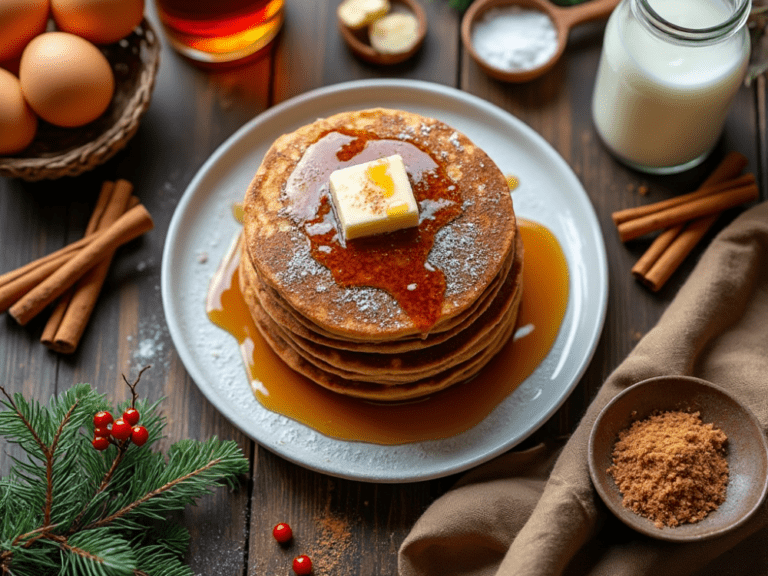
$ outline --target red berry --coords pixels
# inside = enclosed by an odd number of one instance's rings
[[[108,438],[109,437],[111,433],[110,428],[109,428],[105,426],[103,427],[96,427],[94,430],[94,435],[95,437],[99,437]]]
[[[124,440],[130,437],[132,431],[130,425],[121,418],[119,418],[112,423],[111,433],[113,437],[119,440]]]
[[[113,418],[111,414],[107,411],[98,411],[94,416],[93,421],[95,427],[101,428],[105,427],[113,422]]]
[[[300,555],[293,560],[292,567],[294,572],[299,576],[306,576],[312,573],[312,562],[310,558],[306,555]]]
[[[95,449],[99,451],[102,451],[108,448],[110,444],[109,439],[105,437],[98,436],[93,439],[92,444]]]
[[[136,426],[132,428],[130,437],[132,442],[137,446],[141,446],[147,442],[148,438],[148,433],[147,429],[143,426]]]
[[[129,408],[122,414],[122,419],[127,422],[132,426],[136,426],[140,419],[140,415],[138,411],[134,408]]]
[[[286,523],[278,523],[273,529],[273,536],[280,544],[284,544],[288,542],[292,539],[292,530],[290,526]]]

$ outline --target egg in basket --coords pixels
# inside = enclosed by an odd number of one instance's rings
[[[140,119],[148,107],[159,62],[160,44],[156,34],[144,17],[144,0],[12,0],[0,4],[0,175],[33,180],[78,175],[106,161],[122,148],[135,133]]]

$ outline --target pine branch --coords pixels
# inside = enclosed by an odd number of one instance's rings
[[[46,470],[47,488],[44,521],[45,526],[51,525],[51,511],[53,503],[53,473],[54,455],[64,428],[69,422],[72,414],[79,404],[79,400],[76,400],[71,406],[62,420],[56,432],[51,446],[44,450],[46,457]]]
[[[3,386],[0,386],[0,391],[7,399],[6,405],[10,407],[16,414],[25,427],[30,433],[32,437],[44,456],[46,456],[47,448],[40,438],[29,420],[22,413],[14,399],[5,389]],[[0,427],[0,433],[2,433],[2,429]],[[16,395],[20,398],[20,395]]]
[[[106,513],[108,504],[101,496],[109,489],[113,488],[117,491],[126,491],[123,487],[132,485],[136,464],[134,455],[143,453],[145,461],[152,457],[143,452],[128,451],[128,441],[117,444],[117,452],[109,468],[103,475],[99,484],[91,498],[84,505],[70,528],[70,534],[79,529],[88,513],[95,505],[102,508],[100,516]],[[155,414],[159,406],[159,402],[149,405],[143,402],[137,402],[135,395],[129,404],[118,406],[119,410],[123,410],[129,406],[133,408],[137,407],[144,416],[143,421],[149,432],[149,445],[161,438],[161,431],[165,424],[165,420]],[[135,386],[138,382],[138,377],[132,385],[124,378],[125,382],[132,388],[132,394],[135,394]],[[121,463],[124,464],[125,474],[118,475],[118,468]],[[148,366],[141,370],[140,374],[144,372]],[[101,473],[96,471],[96,467],[92,467],[95,473]],[[111,456],[112,451],[106,453]],[[104,463],[100,458],[99,462]]]
[[[89,502],[84,506],[73,522],[69,533],[74,533],[79,529],[81,521],[87,512],[90,506],[98,496],[106,490],[115,471],[122,460],[127,446],[127,441],[125,441],[120,444],[117,454],[113,460],[111,465]]]
[[[148,448],[161,437],[166,420],[157,413],[159,402],[149,405],[138,398],[136,387],[146,367],[132,383],[122,377],[131,390],[131,403],[119,409],[134,408],[140,413],[141,437],[133,436],[142,446],[134,445],[130,438],[120,442],[112,441],[105,452],[97,452],[80,430],[85,427],[93,435],[93,414],[106,408],[106,400],[87,384],[77,385],[43,406],[0,388],[0,414],[0,435],[17,444],[26,452],[27,460],[15,459],[9,475],[0,479],[0,576],[191,576],[191,571],[183,562],[183,554],[189,545],[189,532],[176,524],[165,526],[169,511],[179,510],[220,484],[234,485],[238,476],[248,471],[248,464],[235,442],[181,440],[171,447],[166,458]],[[151,528],[155,520],[163,524],[162,528]]]
[[[6,398],[8,403],[17,416],[29,431],[36,444],[40,449],[45,459],[46,496],[45,499],[43,525],[39,530],[43,532],[51,529],[51,514],[53,503],[53,490],[54,484],[53,477],[54,455],[63,431],[69,422],[72,415],[79,403],[79,399],[76,399],[69,408],[57,428],[50,446],[46,445],[32,426],[29,420],[26,419],[19,406],[7,392],[4,387],[0,386],[0,391]],[[40,537],[40,535],[36,535],[31,542]]]
[[[106,530],[96,530],[82,531],[68,539],[63,538],[60,544],[65,556],[62,567],[62,574],[69,574],[76,576],[83,574],[93,574],[99,576],[133,576],[136,561],[135,554],[128,541]]]
[[[150,474],[145,476],[150,482],[145,486],[153,486],[152,482],[163,482],[163,484],[140,495],[134,494],[125,495],[132,501],[115,512],[88,526],[88,528],[103,526],[130,515],[139,512],[146,516],[157,518],[172,510],[182,509],[186,504],[194,502],[196,498],[209,491],[208,486],[223,481],[229,484],[238,476],[247,472],[247,462],[239,454],[239,450],[234,442],[219,442],[216,438],[204,443],[187,440],[178,442],[169,452],[169,460],[165,468],[165,473],[157,476]],[[195,466],[192,470],[185,472],[191,466]]]
[[[90,525],[88,528],[98,528],[108,524],[122,517],[127,515],[153,498],[157,497],[167,491],[171,490],[177,485],[203,472],[219,463],[219,460],[214,460],[205,466],[171,482],[166,484],[160,488],[149,493],[113,514],[101,520]]]

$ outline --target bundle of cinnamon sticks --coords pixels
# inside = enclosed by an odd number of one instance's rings
[[[151,230],[155,224],[147,210],[132,193],[134,187],[126,180],[104,183],[82,239],[22,267],[0,276],[0,312],[7,311],[20,325],[25,325],[55,300],[59,300],[42,334],[41,341],[50,348],[59,352],[70,353],[75,351],[93,310],[114,254],[118,247]]]
[[[749,161],[739,152],[730,152],[696,191],[656,203],[614,212],[612,216],[622,243],[654,232],[661,231],[632,269],[632,274],[654,292],[660,289],[716,221],[720,213],[727,209],[759,199],[759,191],[754,174],[741,174]]]

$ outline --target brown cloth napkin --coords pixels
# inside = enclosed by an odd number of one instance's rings
[[[658,375],[677,374],[696,376],[727,388],[754,411],[765,430],[768,421],[768,201],[743,212],[712,241],[688,279],[660,319],[606,381],[562,451],[546,444],[527,451],[510,452],[466,474],[455,487],[427,508],[399,549],[399,576],[503,576],[601,575],[768,574],[768,503],[734,533],[700,543],[686,544],[665,543],[636,533],[625,527],[607,510],[594,489],[589,476],[587,460],[588,436],[597,414],[616,394],[635,382]]]

